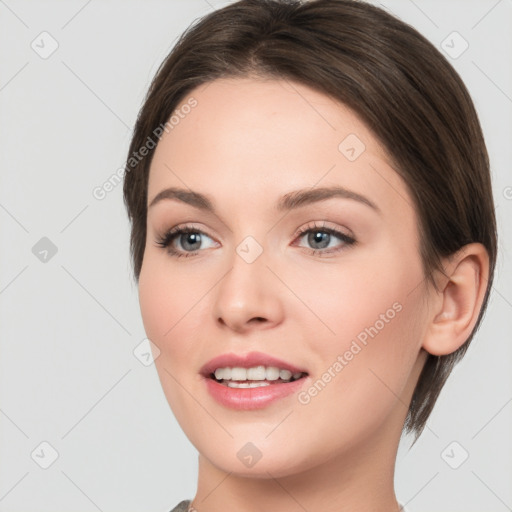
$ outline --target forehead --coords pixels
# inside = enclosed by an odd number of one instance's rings
[[[173,122],[156,147],[150,171],[148,195],[148,203],[163,188],[173,186],[185,187],[219,197],[219,201],[238,197],[242,203],[249,201],[272,201],[274,193],[276,197],[296,188],[337,185],[353,188],[357,192],[364,191],[378,201],[391,204],[397,199],[397,195],[407,196],[405,185],[391,166],[386,152],[377,139],[357,115],[345,105],[302,84],[285,80],[268,80],[248,78],[214,80],[190,92],[175,109]],[[195,106],[183,108],[187,104]]]

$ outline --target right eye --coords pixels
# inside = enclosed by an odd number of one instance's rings
[[[194,227],[188,226],[184,227],[173,228],[156,240],[156,244],[161,247],[166,249],[172,256],[179,257],[186,256],[184,257],[196,256],[205,238],[212,240],[206,233]],[[181,249],[177,249],[175,246],[177,241],[177,245],[181,245]],[[213,243],[210,247],[214,246]]]

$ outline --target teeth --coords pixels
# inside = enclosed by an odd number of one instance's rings
[[[256,367],[247,369],[247,380],[255,380],[260,381],[265,380],[266,376],[266,370],[264,366],[258,366]]]
[[[223,379],[227,380],[231,379],[232,373],[232,369],[227,367],[225,368],[220,368],[215,371],[215,376],[217,380],[223,380]]]
[[[279,379],[279,368],[273,367],[268,367],[266,370],[266,380],[274,381],[275,380]]]
[[[217,368],[214,373],[216,379],[220,381],[260,381],[253,384],[260,384],[267,385],[262,381],[275,381],[279,379],[283,381],[297,380],[304,374],[300,372],[293,373],[288,370],[270,366],[270,367],[259,365],[251,368],[231,367]],[[250,383],[246,386],[245,383],[239,383],[236,387],[258,387]]]
[[[247,380],[247,370],[244,368],[239,367],[235,367],[231,369],[231,380],[238,380],[243,381]]]
[[[283,380],[290,380],[290,379],[292,376],[292,372],[288,370],[280,370],[279,373],[279,378]]]

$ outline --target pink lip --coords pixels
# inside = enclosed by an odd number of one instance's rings
[[[231,388],[223,385],[211,378],[204,378],[205,383],[208,391],[213,398],[222,405],[233,409],[246,410],[260,409],[265,407],[278,400],[298,391],[305,383],[310,378],[305,377],[288,383],[273,383],[267,386],[254,388]]]
[[[200,372],[203,376],[208,377],[218,368],[231,367],[237,367],[248,368],[261,365],[277,367],[280,369],[286,369],[294,373],[302,372],[307,373],[304,369],[299,368],[284,361],[260,352],[252,352],[242,355],[231,353],[223,354],[214,358],[208,362],[201,368]]]
[[[261,365],[266,366],[272,366],[288,370],[295,373],[306,371],[286,362],[260,352],[251,352],[244,355],[239,355],[232,353],[224,354],[211,360],[202,367],[200,372],[204,379],[208,391],[213,398],[222,405],[234,409],[245,410],[260,409],[299,390],[305,383],[307,377],[286,383],[272,383],[267,386],[252,388],[230,388],[209,377],[217,368],[232,367],[239,367],[248,368]]]

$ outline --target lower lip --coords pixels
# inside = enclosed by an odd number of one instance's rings
[[[291,382],[285,383],[277,383],[259,387],[251,388],[231,388],[225,385],[219,383],[214,379],[205,377],[206,384],[208,391],[214,399],[222,405],[231,408],[241,410],[250,410],[263,408],[274,402],[300,390],[304,384],[307,376]]]

